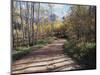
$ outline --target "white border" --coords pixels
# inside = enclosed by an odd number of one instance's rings
[[[96,3],[96,1],[94,0],[89,1],[91,0],[21,0],[24,1],[33,1],[46,2],[50,2],[59,3],[63,3],[76,4],[80,4],[91,5],[95,5]]]
[[[0,75],[10,75],[10,64],[11,66],[10,61],[10,29],[11,31],[10,26],[10,19],[11,21],[10,15],[11,11],[10,10],[10,4],[11,6],[10,2],[11,4],[10,0],[0,0]],[[99,22],[100,18],[100,9],[99,0],[26,0],[29,1],[36,1],[47,2],[62,3],[77,4],[93,5],[96,5],[97,7],[97,62],[99,65],[100,61],[100,57],[99,59],[100,55],[100,49],[99,51],[100,47],[99,49],[100,39],[99,41],[100,36],[99,34],[100,28],[100,20]],[[100,65],[97,66],[97,70],[93,70],[77,71],[62,72],[48,73],[42,73],[32,74],[35,75],[58,75],[56,74],[61,75],[66,75],[64,74],[72,75],[83,75],[88,74],[95,75],[93,74],[98,75],[100,72]]]

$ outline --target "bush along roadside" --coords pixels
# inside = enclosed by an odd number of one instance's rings
[[[28,54],[33,50],[30,48],[19,48],[15,51],[16,52],[12,54],[13,60],[17,60],[21,58],[27,54]]]
[[[64,50],[65,54],[67,54],[73,58],[74,59],[78,61],[80,65],[83,65],[81,66],[85,69],[95,69],[96,67],[96,43],[92,42],[87,42],[77,41],[79,42],[73,41],[74,42],[70,41],[66,41],[64,45]]]
[[[41,39],[37,41],[36,45],[28,47],[18,47],[14,53],[12,55],[13,60],[17,60],[20,59],[31,52],[36,50],[42,47],[47,44],[51,43],[58,38],[55,37],[49,37],[45,39]]]

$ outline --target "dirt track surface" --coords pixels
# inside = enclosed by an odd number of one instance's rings
[[[38,50],[32,52],[26,56],[19,60],[16,60],[16,61],[12,63],[12,73],[16,74],[19,73],[32,73],[45,72],[49,72],[64,71],[73,70],[80,69],[80,67],[73,59],[66,55],[64,55],[63,49],[63,45],[65,41],[64,39],[60,39],[56,40],[52,43],[47,45],[42,48],[41,48]]]

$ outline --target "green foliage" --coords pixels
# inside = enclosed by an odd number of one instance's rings
[[[35,45],[32,47],[20,47],[16,48],[16,50],[14,54],[12,56],[14,60],[17,60],[30,53],[31,52],[36,50],[40,48],[49,43],[52,43],[55,39],[56,41],[56,37],[49,37],[47,38],[38,40],[36,44],[37,45]]]
[[[74,38],[75,39],[81,39],[82,38],[88,41],[95,41],[95,32],[96,34],[95,25],[96,27],[95,19],[96,15],[95,17],[95,9],[97,8],[90,6],[82,6],[76,5],[75,7],[75,5],[71,7],[71,11],[69,15],[64,18],[63,24],[64,24],[66,29],[65,30],[68,37],[70,39]],[[92,10],[94,11],[91,11]]]
[[[29,47],[19,47],[15,49],[17,50],[15,51],[19,51],[28,50],[31,48]]]
[[[33,50],[30,48],[17,48],[17,52],[16,50],[15,53],[12,55],[13,59],[14,60],[15,60],[19,59],[28,54]]]
[[[68,37],[67,40],[68,40],[64,45],[64,50],[66,55],[66,53],[68,54],[72,57],[78,60],[80,64],[85,65],[84,68],[96,68],[96,37],[95,39],[96,35],[96,32],[95,25],[96,27],[95,16],[96,18],[95,13],[95,9],[97,8],[90,6],[81,6],[75,5],[77,6],[72,6],[70,15],[65,18],[63,24],[64,22],[64,24],[66,28],[65,30]]]
[[[83,65],[84,63],[86,69],[87,68],[95,68],[96,66],[96,43],[92,42],[84,42],[80,41],[74,42],[73,40],[73,44],[71,40],[70,42],[67,41],[64,45],[64,49],[65,55],[67,53],[69,55],[79,61],[79,63]]]
[[[49,43],[51,43],[57,38],[55,37],[48,37],[44,39],[41,39],[37,40],[37,45],[45,45]]]
[[[37,44],[47,44],[47,41],[43,39],[39,39],[37,42]]]
[[[15,60],[20,58],[34,50],[36,50],[40,48],[49,43],[53,43],[51,42],[55,40],[58,38],[53,37],[54,36],[61,38],[66,38],[68,41],[65,42],[64,47],[65,55],[66,53],[68,54],[79,61],[82,64],[86,64],[84,65],[88,67],[86,68],[95,68],[96,58],[96,38],[96,21],[95,23],[96,15],[95,17],[96,12],[95,9],[97,9],[93,6],[89,6],[71,5],[71,6],[69,10],[70,13],[66,12],[68,14],[63,18],[65,19],[61,20],[58,18],[53,22],[52,23],[49,19],[49,16],[53,14],[53,8],[52,4],[48,4],[48,8],[46,8],[42,7],[40,3],[32,3],[28,2],[24,3],[22,1],[22,4],[23,5],[17,4],[21,2],[17,1],[19,2],[14,1],[13,6],[13,17],[13,43],[15,48],[16,46],[16,51],[13,55],[13,59]],[[27,48],[22,46],[31,46]],[[49,36],[52,36],[52,37],[47,37]],[[23,6],[21,6],[24,5],[24,9]],[[35,14],[35,15],[32,14],[36,13]],[[21,46],[23,47],[18,47]],[[32,48],[30,47],[33,46]],[[40,22],[39,20],[40,18]],[[36,19],[36,23],[35,21]]]

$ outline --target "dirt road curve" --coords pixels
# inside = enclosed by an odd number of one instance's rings
[[[45,72],[51,72],[60,71],[64,71],[71,70],[80,69],[80,66],[73,60],[68,56],[66,55],[64,55],[63,49],[63,45],[65,41],[64,39],[57,39],[59,40],[55,40],[52,44],[49,44],[40,49],[36,51],[32,52],[26,56],[21,59],[14,62],[13,61],[12,68],[12,73],[16,74],[19,73],[30,73]]]

